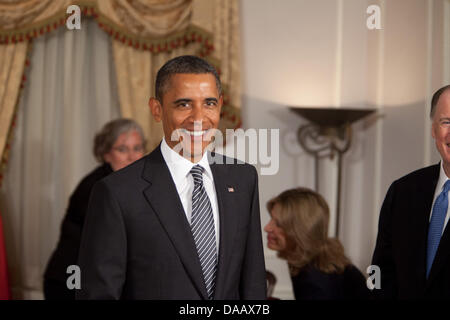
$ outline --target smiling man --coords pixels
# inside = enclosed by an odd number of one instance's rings
[[[449,214],[448,195],[450,187],[450,86],[445,86],[437,91],[432,98],[430,115],[432,122],[432,135],[441,157],[440,163],[411,173],[393,182],[388,191],[381,210],[379,221],[379,229],[372,264],[380,266],[381,276],[381,289],[374,289],[375,297],[396,299],[439,298],[450,298],[450,231],[448,225]]]
[[[211,73],[192,74],[178,73],[172,73],[171,69],[162,71],[161,79],[157,84],[159,90],[164,92],[157,92],[156,98],[151,98],[149,104],[153,115],[156,121],[162,121],[165,138],[164,142],[173,150],[179,143],[181,155],[195,163],[203,157],[204,151],[209,144],[219,124],[221,107],[223,98],[221,93],[220,84],[216,84],[215,75]],[[163,73],[164,71],[172,76],[169,78]],[[164,79],[167,83],[163,83]]]
[[[212,156],[207,149],[211,139],[218,126],[223,99],[220,80],[215,69],[204,60],[193,56],[181,56],[168,61],[158,72],[155,83],[155,97],[150,99],[149,104],[154,119],[163,125],[164,137],[160,145],[147,156],[97,183],[92,193],[80,248],[79,263],[81,270],[81,290],[77,291],[77,299],[266,299],[265,269],[262,246],[257,176],[255,168],[247,164],[239,164],[229,159],[213,163],[212,158],[217,159],[217,155]]]

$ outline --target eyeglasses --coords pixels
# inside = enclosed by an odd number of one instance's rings
[[[127,154],[131,152],[140,153],[140,152],[144,152],[144,147],[141,145],[136,146],[130,150],[127,146],[126,146],[120,145],[122,146],[113,147],[112,149],[119,152],[120,153]]]

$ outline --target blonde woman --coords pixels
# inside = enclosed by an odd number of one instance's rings
[[[280,258],[287,260],[291,276],[295,298],[299,300],[325,300],[348,299],[361,299],[368,298],[369,293],[364,276],[356,267],[352,265],[339,241],[328,237],[329,209],[327,203],[320,194],[305,188],[297,188],[285,191],[267,203],[267,208],[270,213],[271,219],[264,229],[267,233],[267,246],[271,249],[277,251]]]

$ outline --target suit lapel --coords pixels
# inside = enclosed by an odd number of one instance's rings
[[[227,279],[226,274],[228,269],[228,265],[231,260],[232,246],[238,222],[238,210],[234,206],[235,202],[232,198],[235,194],[229,192],[228,188],[233,186],[230,180],[229,172],[227,175],[226,166],[214,163],[210,165],[212,173],[214,177],[214,182],[216,191],[219,210],[220,228],[220,235],[219,254],[215,294],[214,299],[223,299]]]
[[[195,286],[203,298],[207,300],[207,294],[200,263],[198,258],[194,240],[179,197],[174,183],[169,170],[163,158],[159,146],[148,156],[143,172],[143,178],[151,184],[143,193],[155,213],[158,217],[161,224],[167,233],[180,258]]]

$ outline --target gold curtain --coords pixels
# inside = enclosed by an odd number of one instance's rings
[[[22,81],[22,76],[26,58],[27,49],[27,45],[26,41],[21,43],[4,45],[0,45],[0,129],[0,155],[3,155],[4,151],[6,148],[11,125]],[[7,164],[3,159],[3,157],[0,157],[1,162],[0,165],[0,169]]]
[[[167,0],[163,1],[147,0],[137,0],[133,1],[125,0],[111,0],[107,1],[97,1],[98,5],[99,11],[113,22],[129,32],[144,38],[164,37],[170,34],[186,29],[190,23],[190,18],[192,10],[192,0]]]
[[[184,54],[194,54],[204,57],[217,66],[220,72],[225,94],[225,102],[222,114],[221,129],[240,127],[240,113],[239,10],[239,0],[107,0],[0,0],[0,56],[2,63],[0,70],[0,158],[3,165],[6,161],[5,146],[10,135],[11,124],[18,95],[26,57],[27,43],[34,38],[65,25],[68,14],[65,12],[68,6],[74,4],[79,6],[84,16],[90,16],[96,19],[100,27],[112,37],[117,82],[122,116],[133,118],[142,125],[149,141],[148,146],[149,150],[156,146],[162,136],[162,128],[152,120],[148,106],[148,99],[153,93],[153,82],[156,71],[165,62],[172,57]]]
[[[224,83],[228,93],[221,123],[222,128],[233,128],[240,127],[241,123],[240,116],[241,101],[240,62],[240,48],[239,1],[235,0],[224,1],[220,0],[214,0],[214,4],[215,16],[213,28],[213,33],[215,49],[213,53],[219,61],[221,73],[221,81]]]
[[[7,163],[8,149],[7,147],[12,133],[12,123],[14,118],[15,110],[19,98],[20,88],[23,82],[23,76],[27,53],[27,49],[29,45],[29,40],[55,27],[59,15],[65,14],[65,9],[69,4],[69,0],[61,0],[57,1],[49,0],[0,0],[0,114],[0,185],[1,183],[1,173]]]

